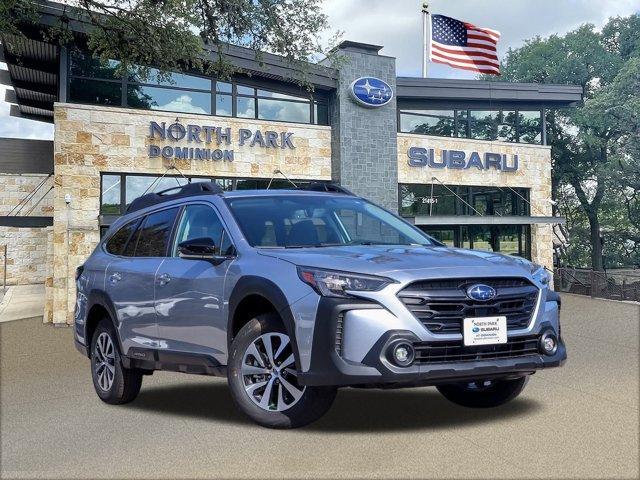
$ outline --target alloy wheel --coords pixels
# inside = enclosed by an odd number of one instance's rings
[[[281,333],[266,333],[254,340],[247,348],[242,359],[241,373],[245,392],[254,403],[261,408],[268,411],[284,411],[294,406],[304,394],[306,387],[298,384],[294,355],[288,335]]]
[[[94,363],[94,370],[99,387],[106,392],[110,390],[113,384],[115,375],[115,353],[114,344],[108,333],[102,332],[98,337],[95,348]]]

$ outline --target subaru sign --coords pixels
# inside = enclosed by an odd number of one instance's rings
[[[494,288],[490,286],[483,284],[476,284],[469,287],[466,292],[468,297],[473,300],[480,301],[487,301],[492,299],[496,296],[496,292]]]
[[[387,104],[393,99],[393,90],[386,82],[374,77],[361,77],[352,82],[349,89],[352,97],[359,104],[366,107],[379,107]]]

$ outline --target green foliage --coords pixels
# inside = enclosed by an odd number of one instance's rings
[[[583,105],[571,110],[552,110],[547,113],[548,140],[552,147],[554,197],[559,201],[559,212],[567,217],[571,243],[566,261],[574,265],[600,269],[606,266],[640,264],[640,16],[633,15],[623,18],[611,18],[601,31],[587,23],[563,36],[537,37],[527,41],[521,48],[508,50],[502,65],[502,81],[578,84],[584,88],[585,100]],[[602,233],[605,242],[603,252],[599,238]]]
[[[294,80],[310,88],[307,78],[308,60],[322,52],[318,34],[327,28],[327,20],[321,9],[319,0],[77,0],[77,8],[68,7],[58,24],[44,34],[63,43],[68,40],[68,19],[79,18],[91,24],[92,28],[88,38],[88,48],[106,63],[110,59],[120,59],[120,69],[124,71],[134,65],[157,67],[160,80],[168,80],[168,72],[189,68],[222,78],[227,78],[238,71],[224,56],[229,44],[246,47],[255,51],[256,58],[261,61],[260,51],[267,51],[284,57],[295,70]],[[27,0],[0,0],[0,31],[17,33],[21,26],[37,18],[34,2]],[[143,66],[138,72],[143,79],[150,74],[150,70]]]

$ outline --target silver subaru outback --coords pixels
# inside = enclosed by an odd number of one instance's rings
[[[334,185],[316,184],[307,189],[223,192],[215,183],[193,183],[183,187],[138,197],[112,226],[86,262],[76,271],[75,345],[90,360],[93,383],[99,399],[115,405],[132,401],[140,391],[143,376],[162,370],[227,377],[232,396],[240,410],[261,425],[277,428],[299,427],[320,418],[330,407],[340,386],[399,388],[434,385],[448,400],[469,407],[495,407],[516,398],[537,369],[561,366],[567,358],[559,323],[560,297],[549,288],[550,276],[545,269],[526,260],[489,252],[448,248],[395,215]]]

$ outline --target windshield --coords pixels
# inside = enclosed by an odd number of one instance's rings
[[[434,243],[426,234],[384,210],[366,201],[356,197],[336,197],[301,195],[285,195],[287,196],[230,198],[226,200],[248,242],[254,247],[277,248],[290,248],[356,245],[433,245]]]

